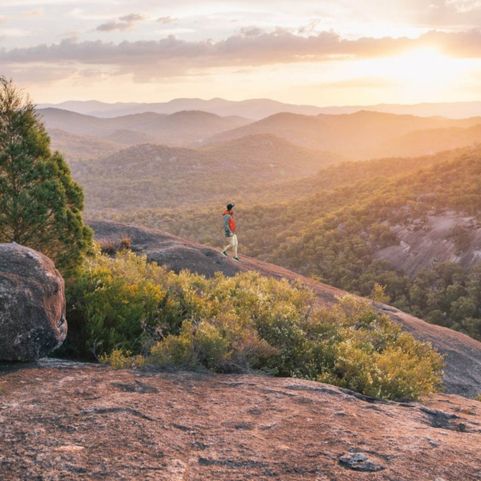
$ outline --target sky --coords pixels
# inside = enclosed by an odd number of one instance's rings
[[[481,100],[481,0],[346,0],[334,1],[312,0],[168,0],[0,0],[0,73],[27,90],[35,102],[54,102],[95,99],[110,102],[143,102],[166,101],[177,97],[223,98],[238,100],[250,98],[269,98],[297,104],[334,105],[364,105],[380,103],[404,103]]]

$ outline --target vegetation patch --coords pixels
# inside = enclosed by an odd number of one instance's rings
[[[384,399],[416,399],[437,389],[441,383],[442,359],[428,344],[416,340],[397,326],[386,316],[373,309],[369,302],[348,296],[339,300],[339,304],[331,309],[316,306],[314,293],[302,286],[265,277],[253,272],[239,274],[231,279],[221,275],[208,279],[186,271],[178,274],[166,270],[131,252],[123,251],[112,257],[100,254],[87,260],[75,280],[68,286],[70,333],[63,350],[65,355],[94,356],[119,368],[148,364],[164,368],[207,369],[216,372],[240,372],[261,371],[280,376],[291,376],[331,383]]]

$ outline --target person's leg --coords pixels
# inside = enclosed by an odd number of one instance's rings
[[[233,237],[229,237],[225,239],[228,240],[229,244],[226,246],[224,248],[222,252],[225,254],[223,255],[227,255],[227,251],[233,247],[233,243],[232,241]]]
[[[237,236],[235,233],[232,238],[232,243],[234,251],[234,257],[238,258],[238,241]]]

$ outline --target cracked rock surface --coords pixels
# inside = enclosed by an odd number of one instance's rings
[[[303,480],[322,481],[425,481],[444,480],[481,481],[481,403],[454,395],[437,395],[420,403],[399,403],[379,401],[328,385],[290,378],[275,378],[250,375],[217,375],[193,373],[114,370],[103,366],[50,360],[28,365],[0,365],[0,480],[5,481],[136,480],[175,481],[299,481]]]

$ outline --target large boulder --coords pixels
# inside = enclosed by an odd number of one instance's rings
[[[65,315],[65,301],[64,282],[62,277],[49,258],[38,252],[14,243],[0,245],[0,361],[31,361],[43,357],[63,343],[67,333],[67,325]]]

